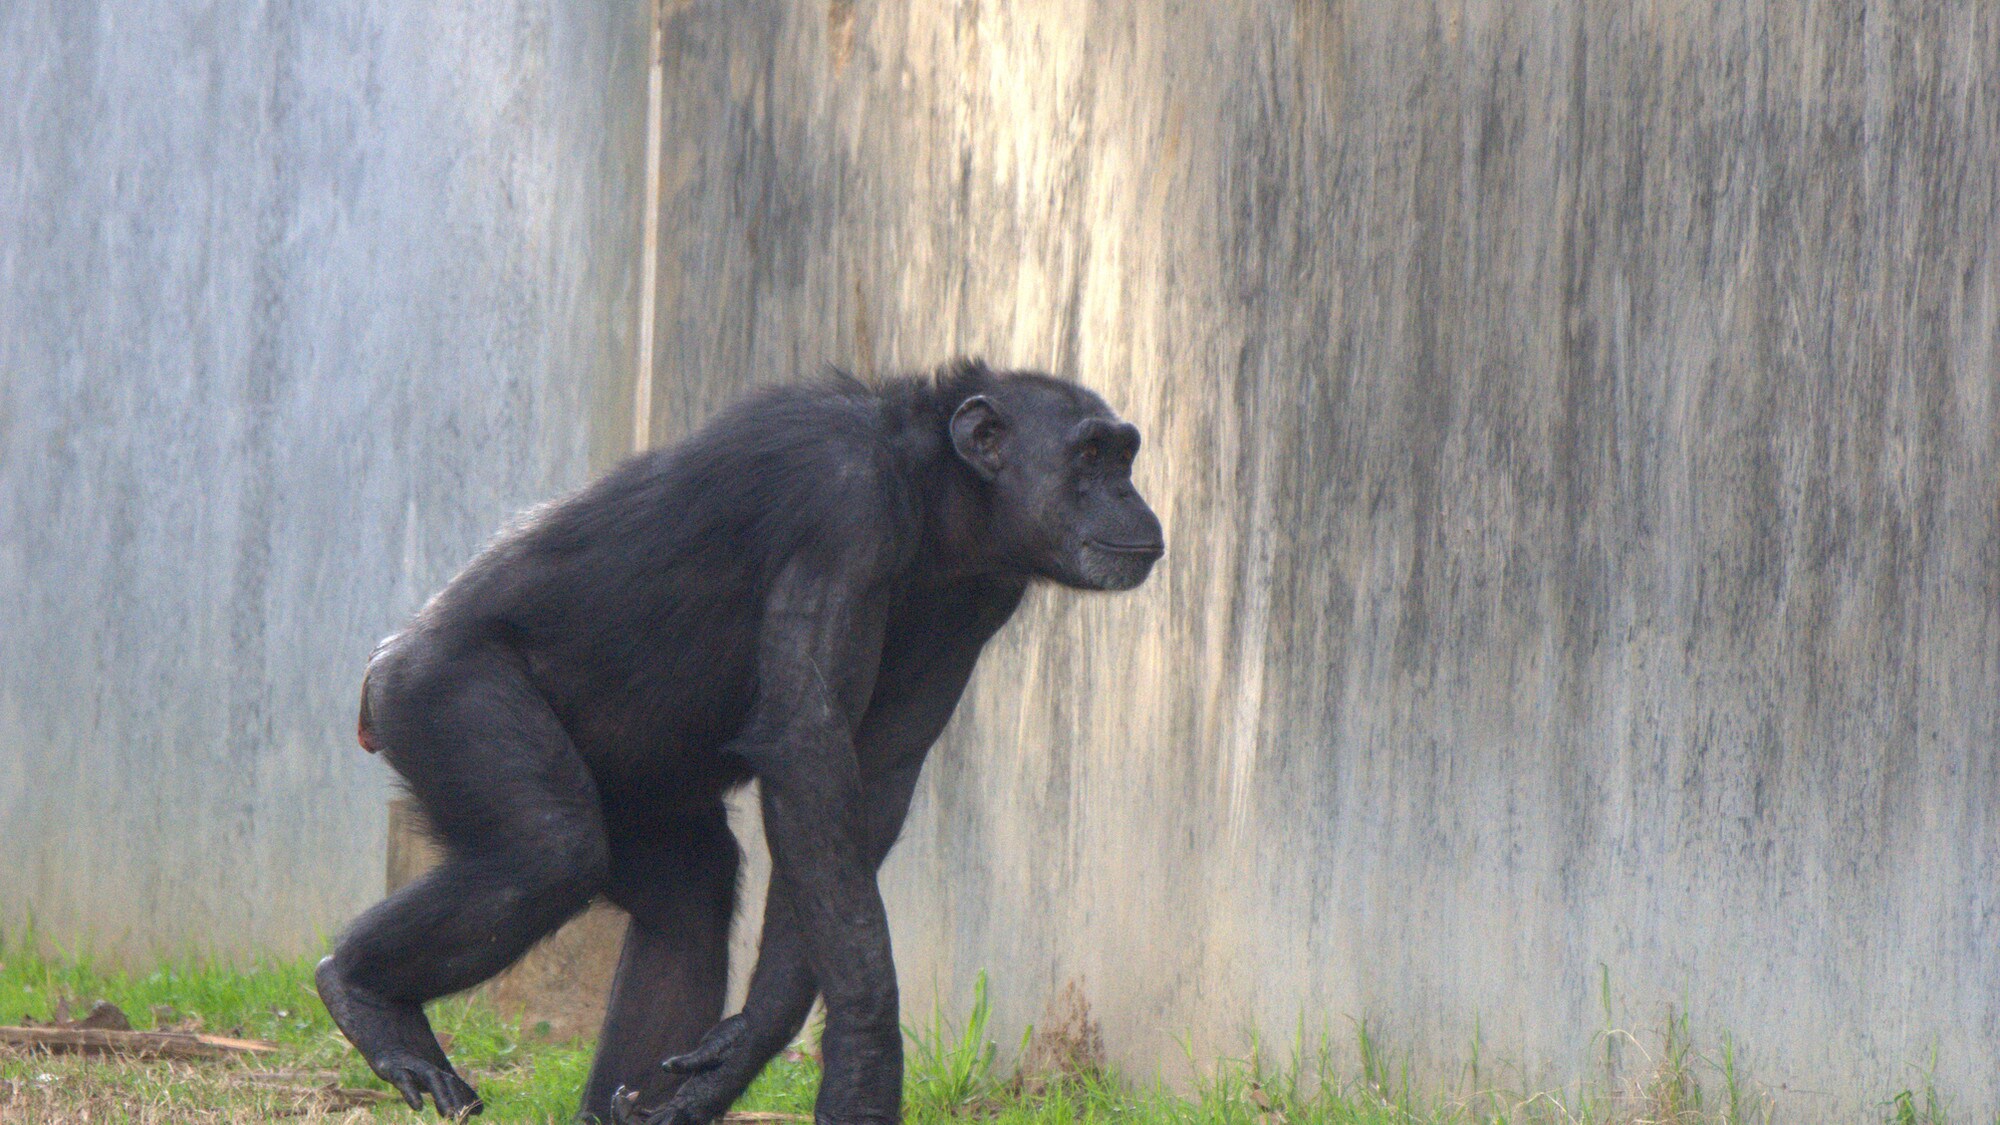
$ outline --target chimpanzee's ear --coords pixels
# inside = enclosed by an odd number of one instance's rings
[[[996,406],[984,395],[975,395],[964,401],[953,414],[949,427],[953,446],[958,456],[984,480],[993,481],[1001,466],[1000,442],[1007,426]]]

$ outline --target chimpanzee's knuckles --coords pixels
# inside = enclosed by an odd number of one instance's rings
[[[707,1125],[719,1119],[747,1086],[755,1074],[743,1075],[739,1066],[732,1065],[713,1068],[691,1078],[682,1084],[667,1104],[648,1121],[648,1125]]]
[[[749,1037],[747,1022],[740,1013],[720,1021],[707,1032],[693,1050],[664,1060],[661,1065],[669,1074],[690,1075],[705,1073],[723,1065],[729,1058],[740,1050]]]

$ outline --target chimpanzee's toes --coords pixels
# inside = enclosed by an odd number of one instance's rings
[[[421,1112],[424,1102],[423,1088],[413,1073],[406,1071],[396,1071],[386,1079],[395,1087],[412,1110]]]
[[[429,1095],[440,1117],[451,1120],[460,1120],[483,1112],[483,1102],[473,1088],[453,1071],[421,1062],[410,1062],[383,1068],[382,1077],[398,1090],[410,1107],[421,1112],[425,1095]]]
[[[468,1117],[477,1117],[487,1109],[466,1079],[447,1071],[433,1080],[430,1089],[430,1099],[438,1104],[438,1117],[449,1117],[454,1121],[463,1121]]]
[[[646,1116],[638,1109],[639,1091],[621,1085],[614,1092],[610,1101],[610,1125],[645,1125]]]
[[[640,1092],[621,1086],[614,1094],[611,1100],[611,1125],[667,1125],[678,1118],[673,1105],[658,1106],[649,1110],[639,1108]]]
[[[483,1103],[471,1086],[452,1071],[432,1071],[426,1075],[426,1080],[435,1105],[440,1116],[452,1120],[462,1120],[467,1117],[480,1114],[483,1110]]]
[[[420,1112],[427,1094],[442,1117],[458,1119],[481,1112],[483,1105],[475,1090],[452,1069],[418,1003],[391,1001],[350,981],[334,957],[327,957],[316,969],[317,988],[336,1025],[356,1046],[375,1073],[394,1086],[411,1108]]]

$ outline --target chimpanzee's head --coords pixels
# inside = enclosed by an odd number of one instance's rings
[[[1162,525],[1131,483],[1131,467],[1141,441],[1136,427],[1119,419],[1099,397],[1076,385],[1033,373],[1001,373],[960,403],[950,418],[950,439],[958,457],[988,486],[990,550],[1013,569],[1079,589],[1126,591],[1142,583],[1164,551]]]

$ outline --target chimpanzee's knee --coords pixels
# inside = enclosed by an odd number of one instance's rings
[[[574,900],[579,906],[606,888],[610,873],[610,851],[601,819],[580,817],[551,822],[535,839],[509,847],[508,857],[518,874],[519,884],[527,894],[547,896],[557,901]]]

